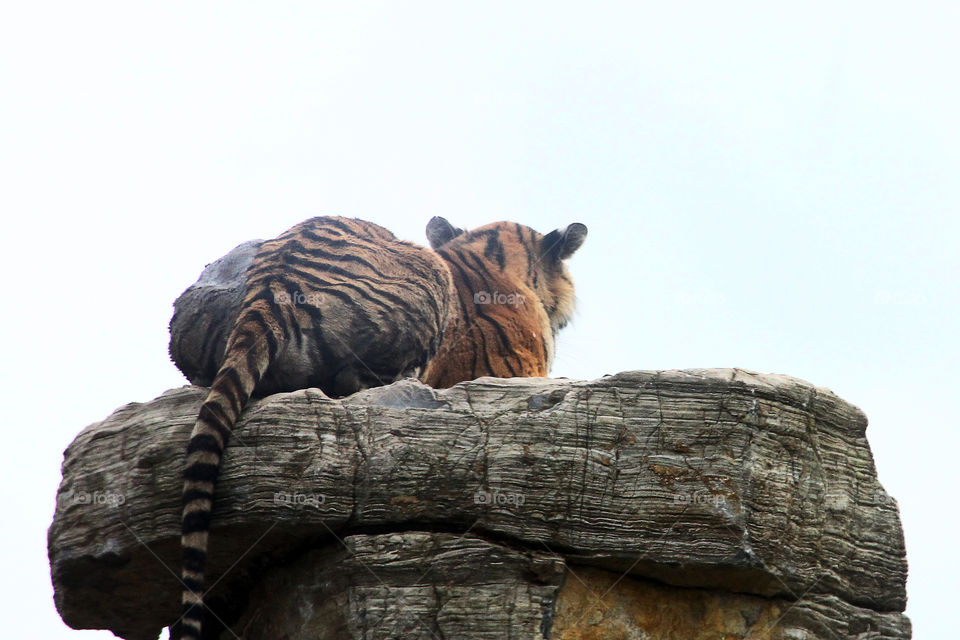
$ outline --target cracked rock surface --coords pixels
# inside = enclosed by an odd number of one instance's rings
[[[867,422],[862,412],[827,390],[789,377],[718,369],[623,373],[588,382],[557,379],[482,379],[435,391],[410,379],[335,401],[311,389],[267,397],[249,404],[227,449],[216,496],[208,575],[211,606],[225,638],[686,638],[910,638],[905,610],[906,557],[896,503],[880,486],[865,434]],[[153,639],[179,615],[179,512],[183,450],[206,390],[184,386],[147,403],[128,405],[82,431],[64,454],[63,477],[48,543],[56,604],[65,622],[75,628],[104,628],[128,639]]]

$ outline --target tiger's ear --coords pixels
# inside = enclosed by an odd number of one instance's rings
[[[545,235],[541,241],[541,249],[543,254],[551,257],[558,261],[564,260],[572,256],[583,243],[587,235],[587,227],[581,223],[573,223],[562,229],[557,229]]]
[[[454,227],[444,218],[435,215],[428,223],[426,229],[426,234],[431,248],[438,249],[456,237],[464,233],[463,229]]]

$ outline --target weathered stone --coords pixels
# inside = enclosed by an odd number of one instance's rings
[[[828,391],[791,378],[731,370],[626,372],[591,382],[538,379],[482,379],[438,392],[409,380],[334,401],[312,389],[271,396],[248,406],[226,453],[216,500],[209,569],[213,603],[225,621],[268,637],[268,629],[292,629],[300,618],[266,618],[254,613],[317,593],[316,612],[302,615],[337,637],[419,637],[415,619],[405,634],[391,635],[373,622],[380,615],[386,626],[401,624],[403,601],[432,620],[450,637],[492,637],[477,621],[450,627],[449,618],[491,617],[491,601],[512,609],[493,624],[511,624],[512,637],[682,637],[638,634],[646,617],[631,613],[618,623],[635,635],[592,635],[564,611],[597,616],[571,592],[577,575],[621,577],[612,597],[629,588],[657,588],[680,620],[691,593],[708,594],[718,621],[735,620],[740,606],[753,627],[780,612],[766,638],[805,638],[909,638],[905,607],[906,558],[896,505],[878,483],[867,441],[864,414]],[[48,538],[57,609],[74,628],[108,628],[124,638],[152,638],[178,615],[179,500],[182,453],[205,390],[188,386],[141,405],[130,405],[83,431],[66,451],[57,512]],[[445,544],[462,551],[470,572],[441,598],[434,589],[448,584],[455,564],[426,551]],[[418,555],[442,577],[429,587],[400,570]],[[398,580],[379,596],[360,574],[373,566]],[[559,596],[551,603],[557,557],[572,567]],[[544,554],[548,578],[519,570],[532,554]],[[478,562],[482,545],[490,546],[506,565]],[[528,616],[540,605],[539,623]]]
[[[274,640],[278,638],[347,638],[352,639],[389,638],[504,638],[506,628],[517,638],[539,638],[545,611],[550,611],[565,571],[563,559],[557,555],[510,549],[469,535],[415,533],[347,536],[342,547],[307,552],[294,563],[273,571],[250,595],[251,606],[235,626],[245,640]]]
[[[782,598],[769,598],[720,590],[680,588],[586,567],[572,567],[556,600],[556,610],[550,638],[557,640],[623,640],[634,638],[672,640],[748,638],[752,640],[811,640],[817,638],[860,638],[902,640],[910,639],[910,627],[901,614],[882,612],[854,606],[834,596],[813,595],[793,601]]]

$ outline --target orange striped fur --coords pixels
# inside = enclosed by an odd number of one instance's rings
[[[183,613],[172,633],[185,640],[203,638],[205,574],[214,490],[223,454],[233,428],[251,396],[317,386],[329,396],[340,396],[414,375],[434,386],[443,387],[481,376],[546,376],[552,359],[554,335],[569,321],[574,305],[573,285],[563,261],[582,244],[587,228],[577,223],[543,236],[531,229],[512,223],[497,223],[466,233],[438,217],[428,223],[428,236],[435,251],[397,240],[389,231],[373,223],[334,217],[309,219],[261,246],[246,272],[245,296],[233,328],[212,325],[196,328],[207,333],[204,345],[224,340],[222,363],[210,362],[200,375],[214,378],[188,443],[184,477],[182,524],[183,570]]]
[[[544,236],[525,226],[508,222],[493,223],[467,233],[453,228],[444,220],[436,218],[427,226],[431,245],[450,267],[459,304],[436,357],[432,359],[421,379],[433,387],[448,387],[458,382],[483,376],[512,377],[546,376],[552,364],[555,334],[569,322],[575,305],[574,287],[564,260],[574,253],[586,237],[586,227],[578,222]]]

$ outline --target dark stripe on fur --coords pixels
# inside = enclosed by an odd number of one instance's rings
[[[197,510],[186,514],[183,518],[182,523],[182,535],[188,535],[192,533],[210,531],[211,512],[207,510]]]
[[[280,307],[276,301],[276,294],[268,287],[264,287],[252,296],[248,296],[244,301],[244,305],[252,305],[253,303],[261,300],[267,303],[269,310],[269,315],[279,323],[285,340],[289,340],[290,336],[286,324],[282,321],[283,315]],[[266,320],[258,309],[250,309],[243,316],[245,320],[251,320],[255,317],[262,326],[263,334],[268,339],[268,345],[271,341],[275,344],[271,349],[271,359],[276,355],[276,342],[267,326]]]
[[[321,257],[331,261],[353,261],[366,267],[380,280],[386,282],[399,290],[413,288],[419,290],[436,317],[438,327],[442,325],[442,315],[436,296],[436,291],[422,282],[422,278],[389,277],[368,261],[355,255],[342,255],[327,252],[320,248],[307,248],[293,239],[282,249],[274,250],[284,263],[288,272],[292,271],[298,276],[318,288],[314,293],[327,294],[330,286],[357,287],[355,283],[362,282],[369,285],[369,276],[358,274],[354,271],[329,263],[318,264],[314,258]],[[406,303],[404,298],[385,289],[378,284],[372,291],[390,300],[394,306],[388,305],[381,301],[369,298],[370,293],[364,296],[379,305],[393,309],[400,305],[405,309]],[[277,269],[276,263],[262,266],[264,279],[271,277],[271,272]],[[309,293],[297,287],[288,288],[288,294],[293,298],[298,295]],[[318,274],[327,273],[345,278],[341,281],[325,279]],[[293,250],[310,257],[294,255]],[[370,249],[361,246],[357,249],[366,251]]]
[[[259,327],[260,331],[253,335],[255,339],[262,336],[267,340],[269,359],[272,361],[276,356],[278,348],[277,340],[274,336],[272,331],[263,314],[257,309],[247,309],[242,315],[238,324],[242,331],[243,324],[250,322],[254,323]],[[273,319],[279,319],[279,313]],[[249,335],[249,329],[244,332]]]
[[[183,567],[190,571],[201,572],[205,569],[206,555],[206,551],[192,547],[183,547],[182,559]]]
[[[232,367],[228,367],[220,371],[219,376],[231,383],[220,385],[219,389],[222,395],[226,397],[230,404],[230,409],[233,415],[239,415],[240,412],[247,399],[243,394],[241,382],[239,378],[239,373]]]
[[[187,451],[187,455],[199,451],[215,452],[218,456],[222,454],[222,449],[218,441],[214,436],[207,434],[198,434],[191,438],[188,444]]]
[[[470,321],[474,307],[473,301],[465,299],[462,291],[460,287],[454,286],[454,292],[458,299],[460,311],[463,315],[464,327],[463,325],[464,334],[458,337],[458,340],[466,339],[469,333],[477,329],[475,324]],[[449,251],[442,248],[439,253],[446,263],[453,266],[461,277],[465,285],[469,287],[470,283],[465,273],[453,260]],[[471,377],[476,378],[478,356],[478,349],[472,349],[472,359],[469,371]]]
[[[428,295],[432,293],[430,289],[416,279],[399,276],[390,276],[384,273],[369,261],[359,256],[350,254],[346,255],[340,255],[328,252],[320,248],[315,248],[302,251],[312,258],[320,257],[333,262],[351,262],[359,264],[367,268],[376,278],[385,283],[402,287],[413,287]],[[364,280],[370,277],[359,274],[352,270],[333,264],[324,263],[319,271],[345,277],[349,280]],[[317,269],[317,261],[291,254],[284,257],[284,263],[292,265],[306,266],[312,269]]]
[[[218,431],[226,446],[231,432],[231,428],[227,426],[230,422],[227,416],[223,413],[223,409],[214,401],[206,401],[201,407],[199,413],[199,420]]]
[[[526,275],[528,279],[531,277],[534,267],[539,261],[539,257],[534,252],[532,247],[534,242],[533,233],[531,230],[531,237],[529,241],[525,240],[524,235],[524,227],[518,223],[515,224],[515,229],[519,242],[526,252],[527,260],[527,264]]]
[[[375,239],[368,225],[364,224],[356,224],[357,221],[352,221],[349,225],[339,220],[331,218],[324,219],[324,224],[332,226],[342,230],[345,234],[356,235],[371,239]],[[384,235],[383,239],[390,238],[394,238],[393,234]]]
[[[186,468],[184,472],[184,479],[191,482],[214,483],[218,474],[219,466],[211,463],[195,462]]]
[[[503,362],[512,376],[516,377],[517,373],[510,360],[513,356],[511,349],[511,342],[506,333],[498,322],[486,314],[482,305],[474,304],[478,319],[483,319],[494,329],[501,344],[500,355]],[[482,281],[486,281],[486,277],[489,273],[484,262],[472,253],[466,254],[474,258],[476,265],[471,265],[460,252],[456,252],[463,260],[463,266],[472,269]],[[490,362],[485,339],[483,349],[488,369],[492,374],[494,370]],[[485,336],[485,332],[481,332],[481,336]]]
[[[504,248],[499,238],[499,233],[491,233],[487,238],[487,242],[484,249],[484,256],[489,259],[495,259],[501,272],[505,269],[506,262]]]
[[[484,334],[475,321],[467,324],[466,330],[476,331],[478,335],[482,345],[481,349],[475,351],[479,351],[483,358],[488,372],[493,370],[489,357],[485,334]],[[456,268],[464,283],[466,283],[471,290],[474,289],[471,280],[461,264],[462,256],[460,261],[451,261],[450,264]],[[470,308],[472,308],[475,316],[479,319],[481,312],[477,304],[472,300],[468,302]],[[477,377],[477,366],[474,362],[471,374],[474,378]],[[460,252],[455,252],[459,256]]]
[[[192,578],[188,577],[184,577],[182,580],[184,587],[188,590],[198,595],[202,594],[204,590],[203,584]],[[188,603],[183,608],[192,608],[194,609],[199,608],[203,609],[201,605]]]

